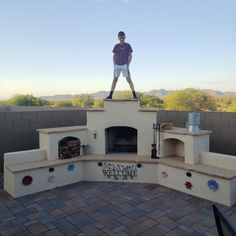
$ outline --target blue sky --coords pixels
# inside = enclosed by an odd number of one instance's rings
[[[17,93],[29,93],[36,96],[68,93],[72,94],[102,90],[109,90],[113,75],[112,54],[113,45],[117,42],[117,32],[121,30],[126,31],[127,41],[134,47],[133,60],[130,67],[136,90],[143,91],[162,88],[171,89],[179,89],[189,87],[236,91],[236,0],[230,0],[0,0],[0,98],[7,98]],[[128,84],[121,76],[116,89],[129,89]]]

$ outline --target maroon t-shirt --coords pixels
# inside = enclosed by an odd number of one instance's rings
[[[115,64],[121,65],[129,63],[128,62],[128,58],[129,54],[133,52],[133,51],[130,44],[126,43],[122,44],[118,43],[120,44],[116,44],[113,49],[113,53],[115,53]]]

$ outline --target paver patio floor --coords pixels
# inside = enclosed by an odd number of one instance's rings
[[[102,235],[113,235],[122,236],[129,235],[152,236],[164,235],[168,236],[173,235],[201,235],[216,236],[217,234],[211,206],[212,202],[157,185],[151,184],[123,183],[115,182],[80,182],[51,190],[15,199],[14,199],[2,189],[0,189],[0,235],[4,236],[7,235],[51,235],[55,236],[66,235],[87,235],[91,236]],[[236,206],[230,208],[219,205],[220,209],[227,215],[234,226],[236,225]]]

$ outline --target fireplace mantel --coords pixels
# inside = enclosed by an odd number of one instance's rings
[[[63,133],[76,131],[87,130],[87,127],[85,126],[69,126],[67,127],[59,127],[51,128],[37,129],[38,132],[41,133],[49,134],[54,133]]]

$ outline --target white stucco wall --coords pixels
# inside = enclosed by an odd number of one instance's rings
[[[72,163],[76,166],[75,167],[74,171],[68,171],[68,164],[53,166],[55,170],[54,172],[49,172],[49,167],[36,169],[25,171],[14,173],[9,172],[11,171],[5,170],[4,173],[4,185],[4,189],[8,192],[14,197],[18,197],[38,192],[73,183],[80,182],[83,177],[83,163],[81,162]],[[22,185],[22,179],[28,175],[32,176],[33,178],[32,184],[26,186]],[[48,176],[55,176],[55,182],[48,182]]]
[[[236,196],[234,191],[231,185],[235,183],[236,179],[232,180],[229,180],[210,176],[191,171],[192,175],[191,177],[186,177],[186,170],[175,168],[160,164],[158,164],[158,184],[183,192],[196,196],[216,202],[229,206],[230,206],[236,202]],[[217,181],[219,185],[219,189],[216,191],[212,191],[208,188],[207,181],[213,179]],[[185,185],[186,180],[187,181],[191,182],[193,186],[192,189],[187,189]],[[165,171],[168,175],[168,177],[162,177],[162,171]]]
[[[210,152],[202,152],[200,155],[200,162],[203,164],[207,165],[214,166],[227,169],[236,171],[236,156],[222,154],[218,153]]]
[[[33,149],[31,150],[21,151],[5,153],[4,156],[4,166],[11,164],[16,164],[28,162],[40,161],[45,160],[47,159],[46,154],[46,150],[44,149]]]

